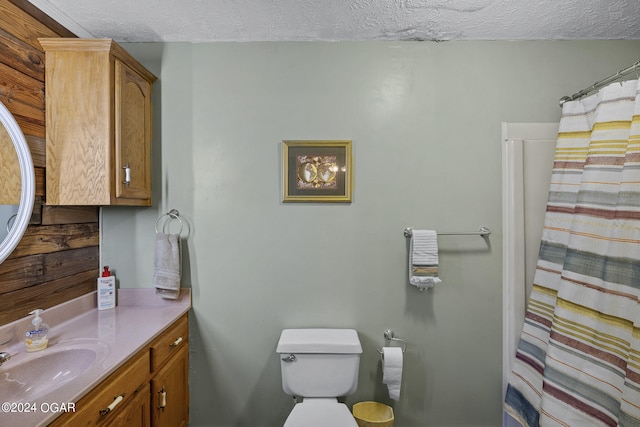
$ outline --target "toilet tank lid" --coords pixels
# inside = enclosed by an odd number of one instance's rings
[[[277,353],[302,353],[349,354],[362,353],[362,349],[357,332],[353,329],[335,329],[310,328],[306,329],[286,329],[282,331],[277,347]]]

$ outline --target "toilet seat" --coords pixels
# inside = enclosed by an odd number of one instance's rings
[[[335,399],[329,399],[307,398],[300,403],[296,404],[286,421],[283,427],[359,427],[355,419],[345,404],[340,403]]]

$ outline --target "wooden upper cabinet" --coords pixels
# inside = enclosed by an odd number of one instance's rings
[[[46,204],[53,205],[119,205],[151,206],[151,87],[156,78],[121,47],[110,39],[39,38],[45,53],[46,134]]]
[[[21,172],[17,152],[13,142],[8,132],[2,124],[0,124],[0,163],[2,166],[0,169],[0,205],[16,205],[20,204],[21,192]],[[5,227],[1,223],[0,227]]]

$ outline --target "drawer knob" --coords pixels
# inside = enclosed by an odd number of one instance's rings
[[[101,416],[104,416],[108,414],[124,399],[125,393],[122,394],[115,397],[113,402],[106,408],[99,411]]]
[[[174,342],[169,345],[170,348],[172,349],[178,346],[183,340],[183,338],[182,337],[178,337]]]

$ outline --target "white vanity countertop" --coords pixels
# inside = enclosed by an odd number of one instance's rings
[[[27,358],[43,357],[51,353],[67,348],[90,348],[98,354],[98,361],[76,378],[35,401],[28,401],[16,396],[15,402],[0,402],[0,425],[18,427],[44,426],[55,419],[65,407],[69,407],[112,373],[128,359],[146,346],[165,329],[191,308],[191,290],[182,288],[178,300],[163,299],[155,295],[153,289],[122,289],[118,291],[117,306],[113,309],[99,311],[96,307],[96,292],[91,293],[48,309],[41,314],[42,320],[50,326],[48,349],[27,354],[22,337],[31,323],[32,315],[0,327],[0,344],[8,339],[12,340],[0,347],[0,351],[9,353],[12,357],[0,367],[0,387],[7,386],[12,379],[11,368]],[[37,385],[46,386],[46,380]]]

